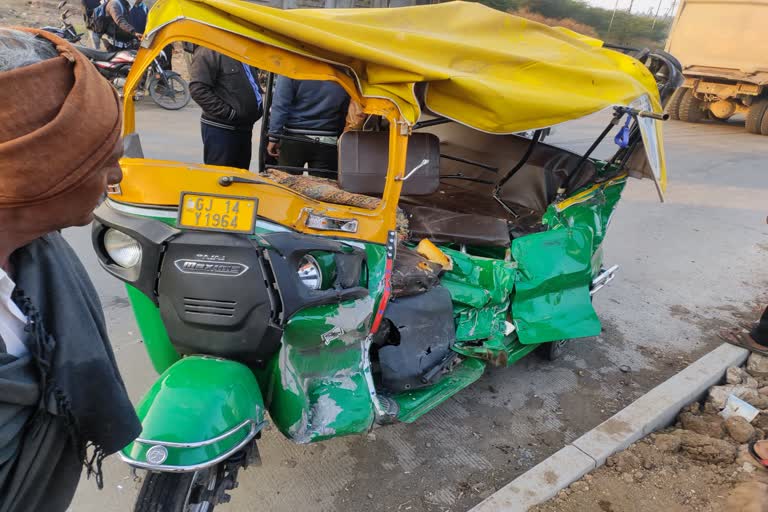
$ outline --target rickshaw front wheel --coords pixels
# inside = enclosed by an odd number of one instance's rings
[[[216,467],[192,473],[179,473],[147,472],[143,484],[136,501],[134,512],[212,512],[215,506],[207,498],[212,495],[216,487],[217,472]]]

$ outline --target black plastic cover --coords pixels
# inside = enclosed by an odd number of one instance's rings
[[[343,301],[362,298],[368,295],[368,289],[358,285],[365,257],[363,250],[335,241],[309,235],[285,232],[265,234],[261,237],[269,247],[267,251],[269,262],[276,279],[283,305],[283,318],[286,319],[303,308],[325,304],[339,303]],[[333,288],[326,290],[311,290],[300,281],[297,271],[300,260],[311,251],[323,251],[335,254],[337,277]]]
[[[95,220],[92,227],[92,242],[101,266],[110,274],[138,289],[157,304],[156,282],[165,243],[178,235],[180,231],[158,220],[127,214],[117,210],[104,203],[94,211]],[[105,251],[103,242],[104,236],[109,228],[114,228],[129,235],[139,242],[142,249],[142,256],[139,264],[132,268],[124,268],[114,263]]]
[[[437,286],[420,295],[394,299],[387,305],[385,316],[391,323],[391,327],[399,333],[399,345],[389,345],[381,347],[378,352],[383,388],[395,393],[427,386],[429,383],[422,382],[422,377],[449,356],[456,337],[451,296],[446,288]]]
[[[232,234],[185,232],[169,243],[162,264],[158,286],[160,312],[172,342],[181,353],[203,353],[253,364],[260,364],[278,351],[282,332],[276,317],[279,310],[279,300],[266,273],[261,250],[245,237]]]

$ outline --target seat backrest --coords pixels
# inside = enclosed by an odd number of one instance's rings
[[[362,194],[379,195],[383,193],[388,164],[389,132],[355,131],[348,131],[339,139],[339,171],[338,178],[340,188],[346,191]],[[415,133],[409,137],[405,171],[403,175],[407,174],[424,160],[429,162],[403,182],[402,195],[428,195],[434,193],[440,186],[440,141],[436,135],[429,133]]]

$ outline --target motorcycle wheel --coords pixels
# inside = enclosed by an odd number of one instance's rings
[[[164,109],[173,110],[177,110],[183,108],[189,103],[191,96],[187,82],[178,74],[174,72],[166,72],[165,81],[154,76],[151,76],[148,87],[149,93],[154,102]]]
[[[135,504],[134,512],[212,512],[215,506],[202,496],[213,493],[216,485],[217,472],[215,467],[210,469],[192,473],[167,473],[151,472],[147,473]]]

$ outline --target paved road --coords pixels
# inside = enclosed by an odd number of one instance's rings
[[[425,511],[465,511],[488,494],[596,424],[716,344],[715,328],[754,314],[755,301],[768,290],[768,229],[765,224],[768,192],[768,137],[749,135],[738,124],[690,125],[671,121],[666,127],[670,182],[666,203],[659,205],[652,183],[632,180],[616,214],[606,244],[606,262],[621,265],[620,275],[594,302],[606,328],[600,337],[574,342],[561,362],[547,363],[533,356],[508,369],[491,369],[481,380],[414,424],[381,428],[366,436],[338,439],[312,446],[295,446],[270,429],[260,444],[264,465],[244,472],[231,504],[221,507],[222,511]],[[146,358],[122,287],[99,269],[90,250],[87,229],[68,230],[67,235],[85,262],[102,296],[119,362],[133,400],[137,400],[155,376]],[[173,114],[144,106],[138,117],[146,155],[196,161],[200,159],[197,113],[193,107]],[[105,464],[105,489],[98,493],[93,482],[83,481],[71,509],[78,512],[130,511],[137,487],[122,464],[110,458]],[[586,146],[601,126],[591,120],[574,129],[560,129],[553,140],[572,146]],[[626,374],[619,369],[625,365],[632,369]]]

